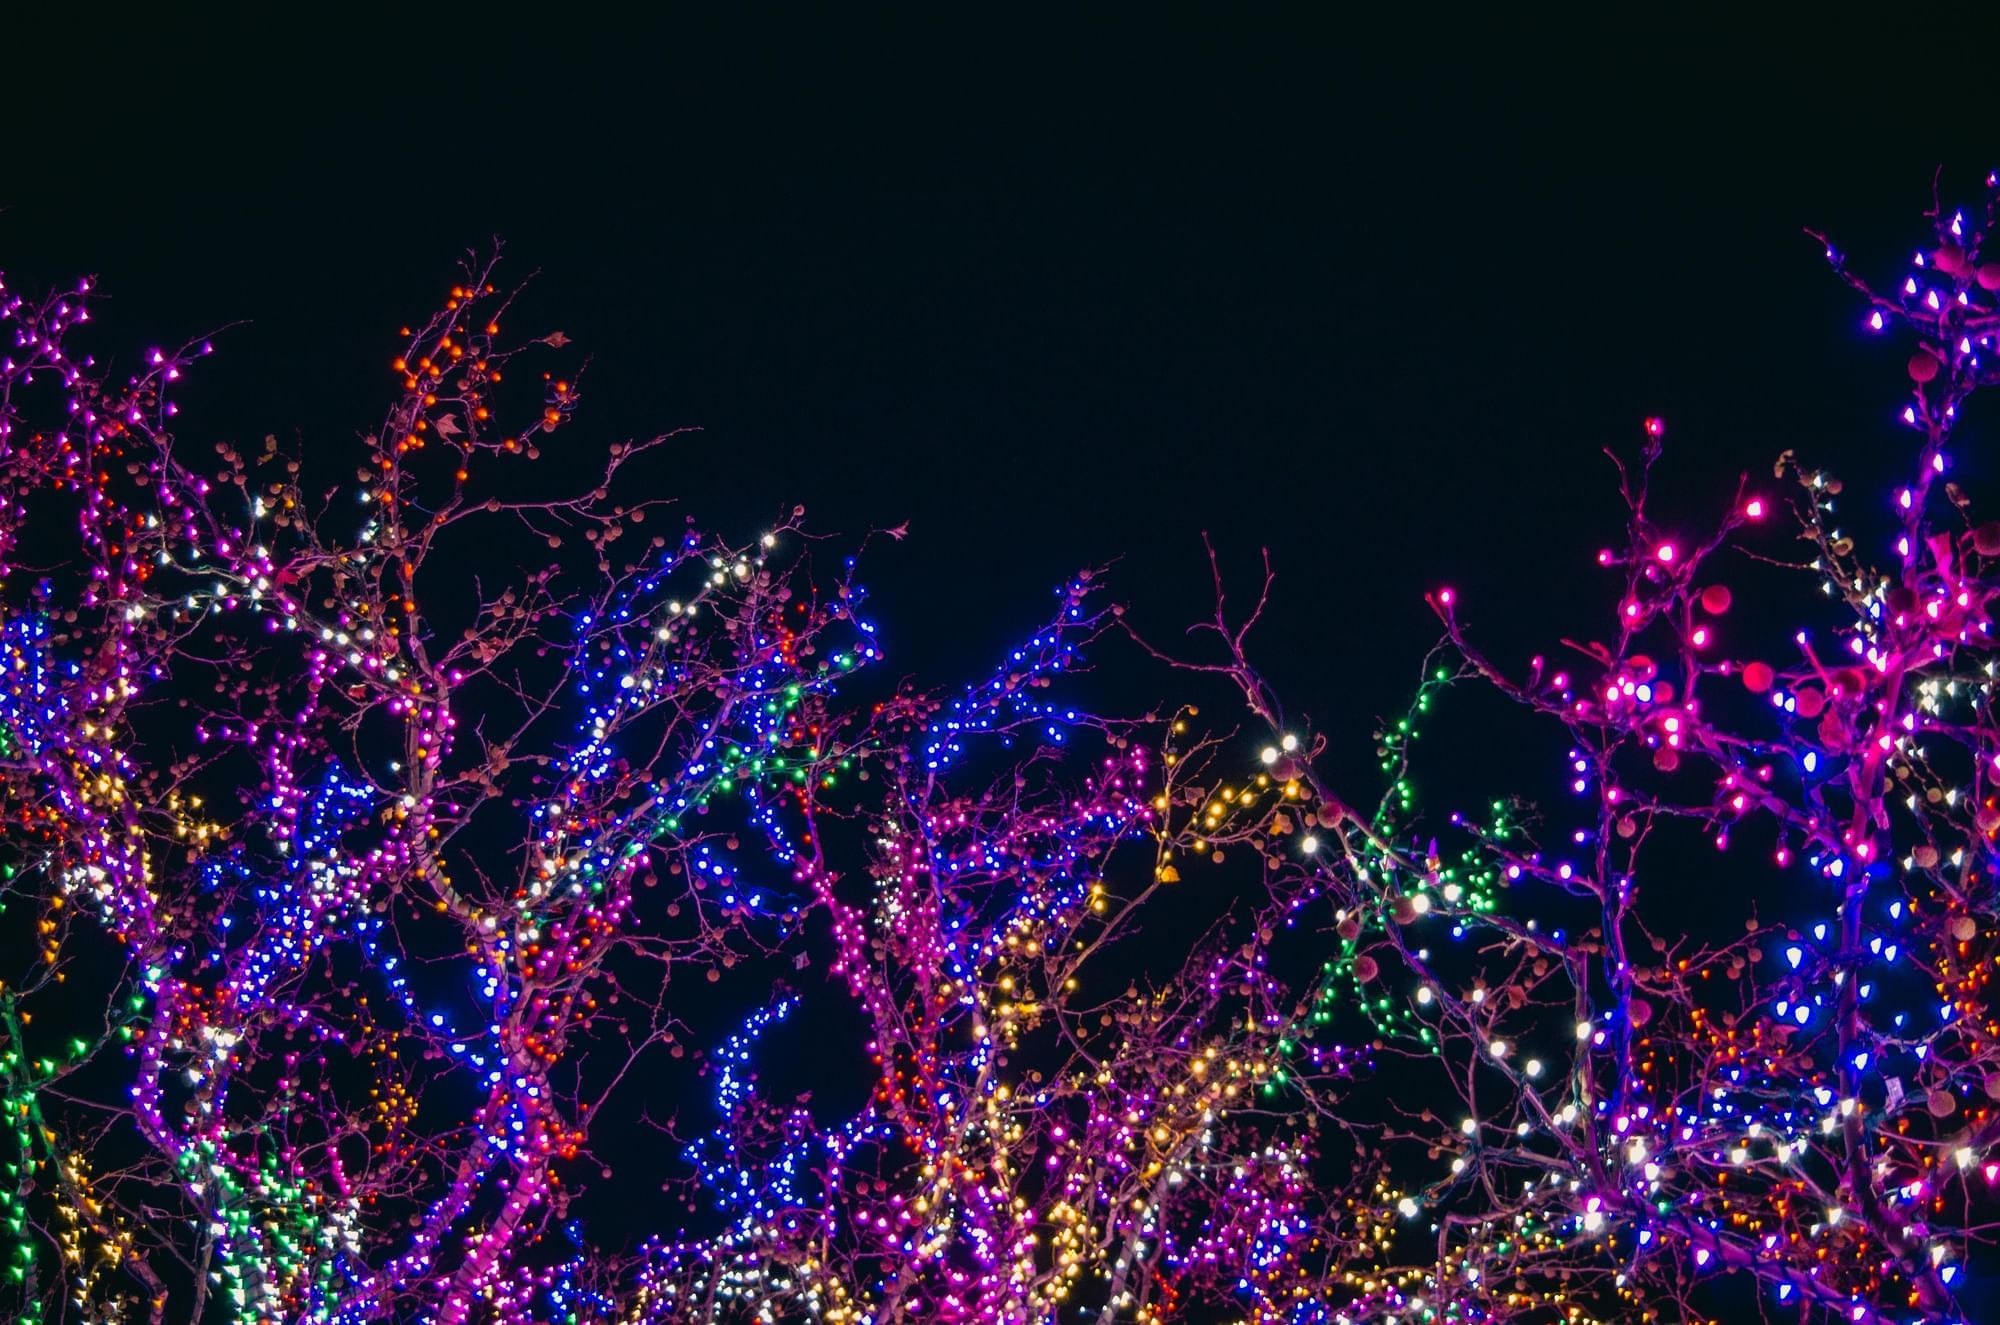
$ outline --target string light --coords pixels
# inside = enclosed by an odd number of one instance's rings
[[[1653,1319],[1725,1279],[1848,1320],[1952,1320],[2000,1175],[2000,1031],[1991,986],[2000,937],[1990,873],[2000,818],[1991,626],[2000,525],[1966,524],[1946,447],[2000,320],[1981,228],[1952,213],[1897,294],[1838,269],[1869,301],[1871,331],[1914,336],[1906,419],[1923,438],[1910,482],[1855,525],[1834,523],[1838,479],[1785,458],[1790,500],[1747,488],[1711,523],[1655,527],[1645,497],[1666,424],[1646,419],[1624,542],[1595,555],[1612,582],[1601,640],[1511,670],[1481,653],[1465,600],[1433,594],[1446,639],[1376,743],[1381,793],[1361,804],[1334,790],[1351,772],[1249,662],[1246,619],[1216,611],[1199,658],[1150,646],[1084,575],[1059,586],[1052,614],[971,684],[936,693],[876,679],[885,651],[854,562],[816,558],[794,517],[736,539],[665,521],[664,502],[620,500],[621,471],[661,442],[618,446],[573,496],[522,477],[582,399],[559,333],[509,349],[490,267],[467,275],[391,359],[395,399],[338,502],[307,493],[297,459],[174,442],[172,389],[209,347],[150,351],[122,381],[70,346],[93,292],[0,299],[13,346],[0,365],[0,810],[9,822],[0,898],[34,917],[32,974],[0,987],[1,1284],[22,1321],[209,1315],[247,1322],[1140,1321],[1350,1322]],[[1556,732],[1545,800],[1507,794],[1440,810],[1418,790],[1448,704],[1489,687]],[[1726,549],[1783,555],[1761,523],[1790,510],[1810,550],[1812,632],[1761,643]],[[1088,663],[1128,635],[1173,690],[1222,691],[1249,719],[1140,704],[1118,719],[1084,706]],[[821,1061],[819,1008],[857,1017],[864,1102],[767,1088],[767,1064]],[[1740,932],[1700,938],[1659,922],[1712,877],[1671,842],[1696,835],[1770,892],[1702,898]],[[613,1248],[580,1212],[620,1168],[664,1185],[637,1246]],[[645,1152],[607,1139],[600,1112],[635,1095],[674,1144]],[[479,574],[449,590],[451,539],[471,539]],[[549,557],[512,575],[493,550],[512,538]],[[51,528],[80,550],[50,570]],[[711,1045],[689,1023],[728,1010]],[[79,1024],[75,990],[108,991]]]

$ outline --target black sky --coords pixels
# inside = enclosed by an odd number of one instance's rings
[[[1592,562],[1622,518],[1603,446],[1633,444],[1648,414],[1670,424],[1662,518],[1707,519],[1786,448],[1835,466],[1858,495],[1883,491],[1911,451],[1898,425],[1904,353],[1862,334],[1858,308],[1801,228],[1824,228],[1871,274],[1893,276],[1917,243],[1940,166],[1948,200],[1975,203],[2000,154],[1987,83],[1946,63],[1985,49],[1946,12],[1844,25],[1821,11],[1767,26],[1467,22],[1439,7],[1108,15],[994,8],[921,23],[752,11],[721,27],[563,5],[482,10],[462,3],[345,15],[267,10],[140,20],[110,7],[0,20],[0,269],[18,289],[100,277],[98,353],[124,356],[234,323],[180,397],[187,440],[283,438],[340,455],[388,403],[397,328],[433,310],[464,252],[504,238],[515,275],[540,272],[510,329],[529,337],[559,328],[593,356],[571,444],[595,460],[606,442],[695,424],[662,480],[706,526],[746,539],[799,501],[821,532],[910,526],[907,540],[873,544],[866,574],[893,665],[941,685],[970,678],[1051,608],[1050,589],[1076,569],[1117,559],[1112,586],[1156,635],[1206,612],[1205,530],[1241,577],[1269,545],[1279,585],[1256,649],[1287,699],[1334,738],[1321,772],[1357,798],[1371,795],[1373,720],[1402,707],[1435,628],[1421,595],[1449,582],[1476,632],[1508,663],[1607,620],[1613,593]],[[1957,456],[1959,480],[1999,497],[1989,416],[1974,417]]]
[[[1827,227],[1867,268],[1891,274],[1917,240],[1936,167],[1967,201],[2000,145],[1912,86],[1886,85],[1856,62],[1900,33],[1800,23],[1761,35],[1689,28],[1472,28],[1441,12],[1376,32],[1343,15],[1069,16],[996,10],[946,23],[746,17],[731,32],[556,7],[382,12],[329,29],[257,13],[140,26],[107,10],[55,28],[19,24],[5,56],[8,147],[0,166],[0,267],[20,287],[96,272],[111,295],[97,349],[122,353],[241,320],[183,398],[188,430],[336,448],[379,418],[396,327],[428,310],[465,249],[504,237],[516,272],[541,271],[518,326],[563,331],[594,354],[581,429],[601,441],[700,424],[672,467],[673,489],[710,526],[747,535],[798,500],[822,531],[910,524],[910,539],[872,554],[878,614],[900,662],[942,678],[970,670],[1045,610],[1047,590],[1074,568],[1119,557],[1117,589],[1159,628],[1203,610],[1202,529],[1244,570],[1268,542],[1281,578],[1263,655],[1297,703],[1363,746],[1371,717],[1398,704],[1431,633],[1420,593],[1448,581],[1508,647],[1544,642],[1577,618],[1593,552],[1619,514],[1601,446],[1629,442],[1647,413],[1670,420],[1671,509],[1704,514],[1786,447],[1839,464],[1862,485],[1892,472],[1901,355],[1870,342],[1801,226]],[[1970,447],[1961,472],[1976,486],[1991,464]],[[945,594],[990,607],[937,612]]]

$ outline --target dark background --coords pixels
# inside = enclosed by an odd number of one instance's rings
[[[504,238],[515,275],[540,270],[517,330],[562,330],[593,355],[575,448],[696,423],[670,470],[673,491],[707,525],[746,536],[798,500],[818,531],[910,525],[906,542],[876,544],[868,570],[895,664],[938,681],[963,678],[1048,608],[1047,590],[1073,569],[1121,557],[1114,586],[1157,631],[1205,610],[1204,529],[1244,574],[1268,543],[1281,579],[1261,654],[1287,695],[1366,760],[1369,723],[1400,706],[1432,628],[1420,593],[1448,581],[1505,658],[1598,616],[1592,553],[1620,519],[1603,445],[1632,443],[1647,413],[1670,420],[1670,510],[1705,517],[1787,446],[1840,467],[1859,492],[1876,492],[1908,451],[1896,423],[1903,355],[1860,334],[1857,308],[1800,227],[1827,228],[1866,271],[1894,279],[1919,239],[1936,169],[1971,204],[2000,152],[1940,87],[1908,88],[1854,66],[1874,35],[1801,22],[1763,34],[1669,26],[1480,28],[1442,14],[1397,33],[1324,17],[999,15],[948,24],[767,16],[732,30],[659,26],[560,6],[517,13],[374,14],[331,29],[250,14],[139,24],[107,13],[58,31],[24,23],[4,91],[14,125],[0,170],[0,265],[20,288],[96,273],[110,296],[93,349],[126,353],[242,320],[184,394],[183,433],[339,449],[381,417],[398,326],[431,310],[465,249]],[[935,597],[969,590],[992,603],[935,631]],[[1986,461],[1973,445],[1958,474],[1976,488]]]
[[[0,268],[18,289],[100,277],[96,352],[123,357],[235,323],[180,396],[185,441],[286,439],[338,468],[392,396],[396,329],[432,311],[466,250],[505,240],[513,275],[541,272],[510,327],[525,337],[559,329],[592,355],[579,422],[550,446],[553,469],[622,438],[692,424],[662,478],[704,525],[746,540],[800,501],[814,530],[852,535],[908,523],[907,539],[872,543],[866,573],[893,667],[941,685],[969,679],[1052,608],[1048,590],[1080,567],[1114,561],[1112,591],[1163,637],[1208,611],[1205,530],[1246,593],[1268,545],[1279,582],[1256,652],[1284,695],[1334,741],[1321,772],[1362,799],[1373,791],[1372,724],[1403,705],[1436,627],[1421,595],[1449,582],[1479,636],[1509,664],[1607,621],[1617,590],[1593,565],[1623,521],[1604,445],[1632,448],[1651,413],[1670,425],[1660,518],[1701,528],[1786,448],[1840,470],[1863,513],[1915,453],[1898,424],[1906,348],[1873,340],[1802,226],[1827,229],[1867,274],[1893,281],[1919,243],[1939,167],[1947,203],[1977,204],[2000,151],[1984,115],[1961,116],[1950,82],[1877,66],[1902,30],[1833,30],[1823,16],[1758,32],[1666,26],[1477,27],[1433,11],[1392,32],[1350,16],[1076,17],[996,11],[946,24],[760,15],[728,31],[552,6],[533,11],[389,10],[328,27],[256,13],[159,21],[94,10],[60,28],[12,18],[0,44]],[[1989,488],[1995,463],[1976,415],[1955,458],[1960,482]]]

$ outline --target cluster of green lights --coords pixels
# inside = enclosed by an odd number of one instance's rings
[[[1341,937],[1337,954],[1322,964],[1321,975],[1295,1034],[1280,1041],[1277,1049],[1288,1057],[1335,1019],[1340,1004],[1348,1001],[1367,1018],[1377,1034],[1414,1040],[1434,1055],[1443,1051],[1438,1035],[1421,1010],[1427,1000],[1384,988],[1378,975],[1363,979],[1363,949],[1372,935],[1389,934],[1403,923],[1395,912],[1421,896],[1426,915],[1436,919],[1484,916],[1499,910],[1497,893],[1505,884],[1505,863],[1494,850],[1518,831],[1505,802],[1493,802],[1491,821],[1484,826],[1459,821],[1475,838],[1453,861],[1425,860],[1422,884],[1407,892],[1385,886],[1351,917],[1358,926],[1352,938]],[[1381,768],[1390,781],[1371,821],[1373,840],[1360,848],[1367,876],[1384,882],[1408,875],[1412,850],[1385,851],[1374,843],[1394,843],[1408,834],[1420,804],[1415,784],[1408,772],[1410,745],[1421,736],[1423,721],[1430,716],[1436,696],[1454,680],[1448,668],[1439,667],[1425,677],[1405,715],[1377,735]],[[1282,1083],[1282,1072],[1270,1080]]]
[[[36,1239],[29,1229],[27,1200],[36,1188],[36,1174],[61,1161],[53,1152],[54,1133],[47,1128],[40,1109],[40,1087],[88,1055],[92,1046],[81,1038],[71,1038],[66,1045],[64,1059],[27,1057],[23,1023],[12,991],[0,992],[0,1027],[4,1027],[8,1042],[0,1054],[0,1111],[4,1111],[12,1138],[12,1155],[4,1167],[8,1183],[0,1188],[0,1221],[5,1224],[11,1244],[4,1257],[9,1280],[24,1285],[22,1322],[39,1322],[46,1317],[34,1287],[37,1262]]]
[[[680,831],[687,810],[700,811],[713,803],[716,798],[752,786],[765,787],[776,784],[806,785],[817,777],[819,785],[828,789],[838,785],[839,774],[853,770],[856,760],[848,755],[827,763],[823,751],[818,745],[807,745],[802,755],[789,756],[765,746],[780,743],[783,721],[799,708],[805,691],[795,683],[764,705],[764,713],[775,721],[763,744],[732,743],[721,751],[719,770],[700,784],[685,806],[660,819],[654,838]],[[835,664],[850,668],[855,660],[847,655],[835,655]]]
[[[0,1220],[5,1222],[10,1243],[5,1259],[9,1280],[28,1287],[23,1296],[24,1322],[39,1322],[44,1316],[33,1283],[36,1270],[35,1240],[28,1227],[27,1200],[34,1188],[34,1171],[39,1167],[34,1144],[35,1091],[23,1083],[24,1065],[18,1052],[10,1049],[0,1057],[0,1074],[4,1074],[7,1089],[0,1102],[8,1120],[13,1152],[6,1166],[7,1185],[0,1186]]]
[[[230,1165],[218,1163],[216,1148],[206,1139],[180,1155],[180,1166],[190,1187],[209,1192],[209,1218],[223,1251],[219,1271],[239,1322],[260,1322],[271,1318],[274,1306],[297,1287],[296,1278],[307,1265],[316,1265],[315,1284],[320,1319],[337,1300],[338,1283],[331,1258],[317,1253],[333,1249],[334,1231],[318,1212],[319,1199],[301,1182],[286,1173],[273,1153],[261,1155],[254,1184],[244,1184]]]
[[[1388,729],[1377,734],[1379,766],[1392,780],[1387,794],[1377,816],[1377,829],[1387,826],[1391,810],[1406,815],[1413,811],[1416,803],[1414,789],[1406,775],[1410,745],[1421,736],[1420,722],[1429,715],[1434,696],[1449,685],[1452,678],[1448,669],[1438,667],[1421,683],[1408,712]]]

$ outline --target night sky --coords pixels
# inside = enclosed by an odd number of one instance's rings
[[[1203,529],[1241,575],[1268,544],[1280,579],[1259,655],[1292,701],[1366,760],[1369,723],[1400,706],[1433,629],[1421,592],[1449,582],[1503,658],[1599,619],[1591,554],[1621,518],[1603,445],[1630,445],[1648,413],[1670,422],[1665,511],[1705,517],[1788,446],[1875,491],[1902,454],[1900,356],[1860,335],[1857,307],[1800,228],[1824,227],[1878,274],[1900,269],[1940,165],[1966,198],[1990,164],[1992,140],[1944,130],[1945,112],[1838,74],[1869,34],[1833,34],[1841,51],[1687,30],[1480,31],[1443,21],[1395,34],[1276,17],[1144,24],[993,15],[983,25],[629,28],[552,9],[530,19],[452,11],[318,32],[251,17],[144,28],[109,21],[47,34],[52,58],[9,70],[15,132],[0,177],[0,263],[18,287],[97,273],[109,295],[95,349],[125,353],[239,322],[182,397],[190,433],[339,449],[381,417],[397,327],[429,310],[466,249],[504,239],[514,276],[540,271],[516,321],[528,335],[559,329],[592,355],[576,448],[696,424],[662,480],[705,525],[741,537],[801,501],[815,530],[849,535],[909,523],[908,540],[872,546],[868,575],[895,664],[935,682],[972,675],[1074,569],[1118,559],[1112,584],[1152,630],[1169,633],[1206,609]],[[1971,446],[1958,476],[1976,490],[1991,462]]]
[[[0,270],[20,290],[100,278],[95,352],[116,358],[228,328],[178,398],[189,444],[278,438],[342,466],[393,397],[397,328],[429,315],[468,251],[505,243],[508,275],[534,278],[509,328],[527,338],[559,330],[591,356],[576,424],[550,444],[554,476],[594,474],[607,443],[694,425],[653,475],[706,528],[746,541],[801,502],[811,530],[845,538],[907,525],[907,538],[872,540],[863,571],[893,670],[942,688],[970,679],[1052,610],[1051,590],[1080,568],[1101,565],[1146,632],[1163,639],[1209,611],[1204,531],[1243,594],[1268,546],[1277,592],[1252,650],[1289,704],[1334,741],[1321,773],[1359,800],[1374,794],[1373,723],[1403,708],[1437,628],[1422,595],[1449,583],[1475,636],[1506,664],[1607,623],[1617,589],[1593,563],[1624,522],[1605,445],[1634,448],[1647,415],[1668,421],[1658,519],[1704,527],[1785,449],[1839,472],[1856,494],[1882,492],[1915,451],[1895,417],[1907,392],[1903,352],[1864,335],[1858,299],[1830,273],[1804,227],[1826,230],[1869,276],[1901,274],[1941,168],[1946,205],[1975,201],[2000,141],[1957,122],[1926,87],[1874,84],[1857,67],[1890,32],[1748,35],[1660,28],[1476,29],[1428,12],[1393,34],[1326,17],[1092,18],[1001,11],[922,26],[764,18],[729,30],[646,25],[550,6],[529,15],[450,7],[380,13],[332,32],[253,15],[141,26],[107,12],[57,31],[9,19],[22,43],[1,55]],[[1976,494],[2000,495],[1988,419],[1973,418],[1953,476]]]

